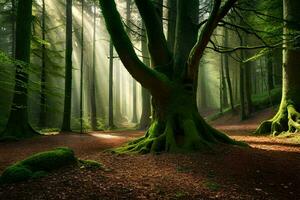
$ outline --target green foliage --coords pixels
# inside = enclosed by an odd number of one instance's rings
[[[255,95],[252,96],[252,100],[253,106],[256,110],[259,110],[267,107],[271,105],[276,105],[280,103],[282,90],[280,89],[282,88],[275,88],[269,92],[265,92],[261,94]]]
[[[73,164],[77,163],[77,160],[74,154],[73,150],[65,147],[61,147],[53,150],[39,153],[33,155],[5,169],[1,177],[0,182],[3,183],[11,183],[23,181],[27,180],[31,178],[37,178],[42,177],[47,175],[47,172],[67,166]]]

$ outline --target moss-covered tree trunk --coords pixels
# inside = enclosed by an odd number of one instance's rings
[[[30,67],[30,53],[31,33],[32,11],[32,0],[19,0],[17,4],[16,32],[16,40],[15,59],[23,63],[16,66],[15,81],[15,85],[12,105],[11,108],[11,112],[5,129],[0,135],[1,138],[24,138],[31,137],[39,133],[35,132],[29,123],[28,118],[28,86],[29,76],[28,72]]]
[[[72,27],[72,0],[66,0],[66,40],[65,61],[65,89],[64,102],[64,106],[63,121],[61,131],[65,131],[67,132],[71,131],[71,115],[72,85],[72,58],[73,44]]]
[[[299,37],[295,38],[295,37],[300,31],[300,26],[298,22],[300,17],[300,1],[296,0],[284,0],[284,19],[286,20],[283,31],[284,35],[285,42],[283,46],[283,61],[282,84],[283,82],[282,91],[282,98],[280,106],[277,114],[270,120],[264,121],[258,129],[257,129],[256,133],[261,134],[265,134],[272,133],[273,135],[277,135],[284,132],[300,132],[300,83],[299,79],[300,69],[299,65],[300,63],[300,41]],[[293,38],[294,38],[294,42],[288,42]]]
[[[216,0],[210,16],[202,28],[198,38],[198,28],[199,0],[193,0],[188,1],[184,0],[177,1],[177,16],[175,45],[173,54],[169,49],[163,32],[163,28],[160,16],[150,0],[135,0],[135,2],[145,25],[147,33],[148,47],[153,68],[145,65],[138,57],[135,52],[131,42],[124,29],[119,13],[117,12],[114,0],[99,0],[109,33],[120,58],[124,65],[131,75],[145,87],[152,94],[153,118],[152,123],[145,136],[117,149],[116,152],[138,152],[142,153],[155,152],[181,152],[205,149],[217,143],[240,144],[208,125],[199,114],[196,103],[196,97],[198,74],[198,67],[204,51],[217,24],[226,14],[236,1],[234,0],[228,0],[224,5],[220,0]]]

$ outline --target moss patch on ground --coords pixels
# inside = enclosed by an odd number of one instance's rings
[[[104,166],[100,163],[96,161],[90,160],[79,160],[79,162],[80,168],[93,169],[104,169]]]
[[[39,153],[33,155],[6,168],[2,174],[0,181],[2,183],[12,183],[16,182],[25,181],[31,178],[37,178],[45,176],[50,172],[57,169],[70,165],[77,163],[77,159],[74,154],[73,150],[69,148],[61,147],[62,148],[57,148],[53,150]]]

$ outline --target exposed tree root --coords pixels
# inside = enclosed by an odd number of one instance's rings
[[[219,143],[227,144],[244,146],[248,146],[247,144],[233,140],[226,135],[216,130],[211,127],[201,118],[199,114],[187,117],[177,115],[170,117],[164,122],[159,122],[157,121],[153,122],[151,126],[143,137],[128,143],[124,146],[111,150],[116,153],[141,153],[143,154],[148,153],[171,152],[187,152],[211,149],[214,144],[221,144]]]
[[[300,132],[300,113],[298,112],[293,104],[289,104],[285,106],[281,106],[281,107],[278,112],[274,117],[273,119],[265,121],[259,126],[255,133],[258,134],[271,134],[274,136],[276,136],[282,133],[289,132],[291,133]]]

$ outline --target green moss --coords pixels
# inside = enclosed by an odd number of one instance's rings
[[[48,173],[44,171],[38,171],[34,173],[33,174],[31,177],[31,179],[38,179],[44,177],[48,175]]]
[[[13,165],[7,168],[3,173],[0,180],[1,183],[11,183],[23,181],[30,179],[32,177],[33,173],[31,170],[24,166],[17,164],[15,165]]]
[[[77,160],[72,149],[66,148],[56,148],[56,149],[49,151],[38,153],[31,156],[26,159],[19,162],[5,169],[1,177],[1,183],[10,183],[28,180],[28,179],[32,178],[36,178],[44,176],[49,172],[53,170],[61,168],[65,166],[73,164],[77,162]]]
[[[92,169],[102,169],[104,168],[102,164],[96,161],[92,160],[79,160],[79,164],[82,165],[79,167],[83,168]]]
[[[61,147],[63,148],[57,148],[51,151],[41,152],[29,157],[26,159],[20,162],[20,164],[27,166],[32,170],[35,171],[50,171],[56,169],[58,169],[64,166],[75,163],[76,159],[74,155],[74,153],[72,149]]]

